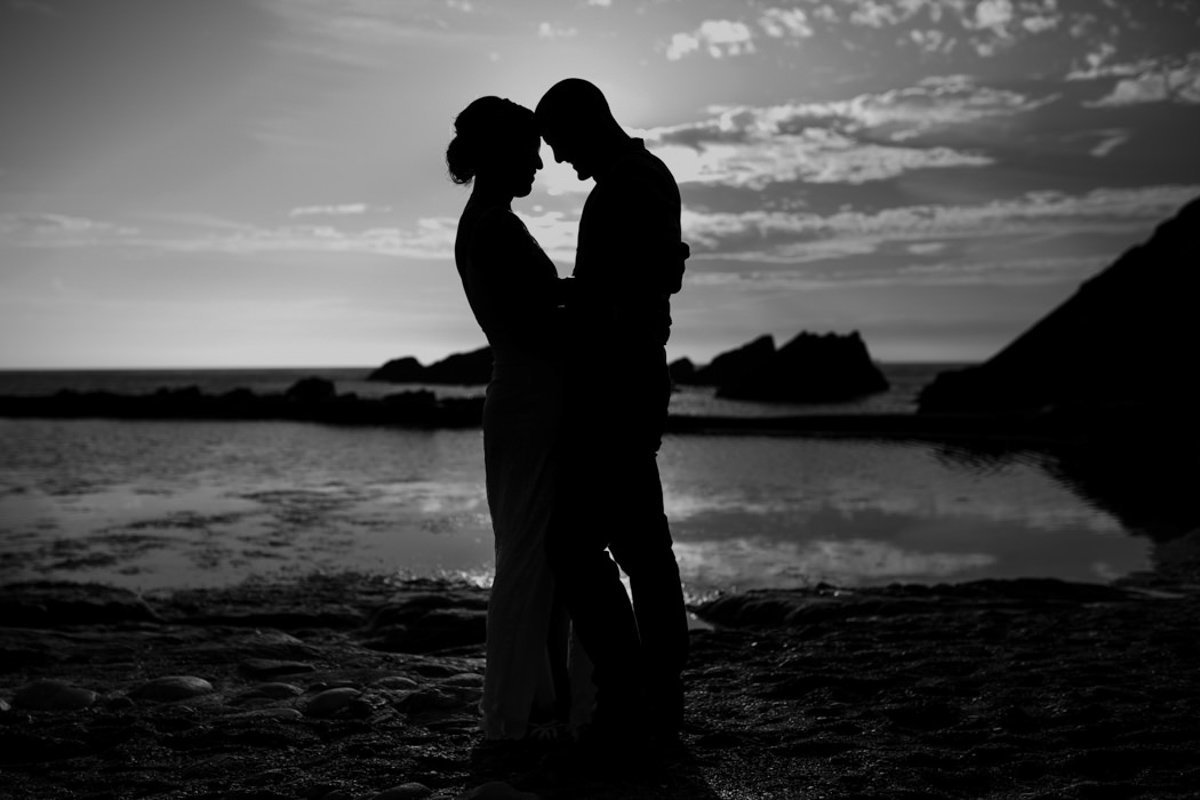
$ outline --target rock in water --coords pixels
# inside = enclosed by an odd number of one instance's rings
[[[1148,241],[1129,250],[990,359],[977,367],[942,373],[918,396],[920,413],[1033,411],[1048,408],[1083,410],[1105,407],[1179,408],[1185,418],[1193,414],[1182,405],[1194,405],[1192,363],[1198,342],[1194,303],[1200,287],[1200,271],[1197,267],[1197,243],[1200,237],[1200,198],[1191,201],[1172,219],[1160,225]]]
[[[205,679],[194,676],[165,676],[144,683],[131,692],[130,696],[140,700],[147,700],[157,702],[169,702],[187,699],[211,693],[215,690],[211,683]]]
[[[71,685],[61,680],[40,680],[24,686],[16,692],[13,698],[13,707],[29,710],[75,710],[85,708],[93,704],[97,697],[96,692]]]
[[[671,362],[668,366],[668,370],[672,381],[676,384],[695,384],[696,365],[689,359],[685,357]]]
[[[718,383],[717,397],[733,399],[776,402],[813,403],[833,403],[844,402],[887,390],[890,385],[872,359],[858,331],[847,335],[801,333],[759,363]]]
[[[337,397],[336,387],[333,381],[314,376],[298,380],[285,391],[285,397],[300,402],[325,402],[333,400]]]
[[[470,386],[487,384],[490,380],[493,360],[491,348],[486,346],[466,353],[455,353],[426,367],[413,357],[406,357],[389,361],[368,375],[367,380],[397,383],[417,383]]]
[[[711,386],[721,386],[738,382],[753,373],[766,368],[776,351],[774,340],[770,335],[764,335],[736,349],[719,354],[709,364],[694,369],[688,383]]]
[[[427,367],[425,371],[424,381],[435,384],[470,385],[480,385],[488,383],[491,377],[493,358],[491,347],[484,347],[471,352],[454,354]]]
[[[399,383],[416,383],[421,382],[425,367],[415,358],[410,356],[391,360],[369,374],[366,380],[373,381]]]

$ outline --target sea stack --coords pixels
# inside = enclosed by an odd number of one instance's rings
[[[719,354],[709,364],[695,368],[685,380],[681,369],[675,376],[676,382],[717,387],[716,395],[721,398],[770,402],[813,403],[832,403],[845,402],[889,389],[889,384],[870,356],[862,336],[856,331],[845,335],[802,332],[780,348],[776,348],[773,337],[765,335],[735,349]]]

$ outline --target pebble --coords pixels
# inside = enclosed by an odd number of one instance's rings
[[[464,703],[455,695],[437,688],[432,687],[412,692],[394,703],[396,708],[407,713],[418,713],[426,711],[446,710],[460,707]]]
[[[370,800],[422,800],[432,794],[433,790],[423,784],[415,782],[410,782],[390,788],[371,796]]]
[[[293,708],[277,708],[265,708],[231,714],[223,718],[227,720],[237,720],[260,719],[286,721],[298,720],[303,718],[302,712]]]
[[[36,681],[23,687],[14,695],[12,703],[15,707],[30,710],[76,710],[91,706],[97,698],[96,692],[71,685],[63,681],[47,679]]]
[[[258,678],[271,678],[284,675],[314,672],[316,667],[306,662],[259,658],[249,658],[239,663],[239,669],[248,676]]]
[[[540,800],[539,796],[534,793],[519,791],[507,783],[500,781],[493,781],[481,785],[472,789],[458,799],[461,800]]]
[[[420,688],[420,684],[410,677],[397,675],[381,678],[373,683],[371,687],[386,689],[414,690]]]
[[[167,702],[191,698],[212,693],[214,689],[211,683],[205,679],[194,676],[182,675],[178,676],[167,676],[148,681],[132,691],[129,695],[137,699],[161,702]]]
[[[349,686],[324,690],[312,698],[307,704],[304,711],[305,715],[312,717],[327,717],[336,715],[349,707],[352,701],[358,698],[362,692]]]
[[[304,692],[300,687],[292,684],[280,682],[270,682],[257,685],[246,690],[237,696],[237,700],[242,700],[254,698],[285,699],[298,696]]]
[[[467,672],[453,675],[441,681],[442,684],[448,686],[465,687],[482,688],[484,681],[483,675]]]
[[[0,713],[5,713],[11,710],[11,705],[6,701],[2,698],[0,698]]]

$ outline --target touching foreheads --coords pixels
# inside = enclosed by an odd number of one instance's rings
[[[578,78],[567,78],[553,85],[545,94],[536,106],[535,113],[540,131],[582,129],[607,126],[615,123],[607,99],[598,87],[586,80]]]

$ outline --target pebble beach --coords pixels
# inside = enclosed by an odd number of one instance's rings
[[[144,595],[96,584],[27,581],[0,586],[0,787],[10,800],[177,798],[244,800],[400,800],[404,798],[722,798],[878,798],[1056,798],[1193,798],[1200,780],[1200,582],[1185,566],[1102,585],[1028,579],[931,586],[897,585],[850,590],[830,586],[722,595],[695,606],[682,741],[633,764],[591,764],[540,752],[519,758],[491,759],[478,732],[486,590],[459,584],[345,573]]]

